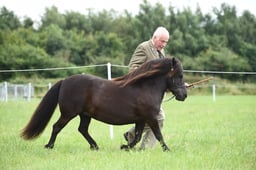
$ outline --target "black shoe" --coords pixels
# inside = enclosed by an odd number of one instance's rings
[[[123,134],[124,137],[127,142],[128,142],[128,132],[127,132]]]

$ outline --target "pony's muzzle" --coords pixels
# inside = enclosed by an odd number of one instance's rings
[[[185,100],[187,96],[187,94],[183,94],[185,95],[179,95],[175,96],[175,99],[179,101],[185,101]]]
[[[187,97],[187,93],[186,89],[184,90],[179,89],[176,94],[175,97],[176,100],[180,101],[184,101]]]

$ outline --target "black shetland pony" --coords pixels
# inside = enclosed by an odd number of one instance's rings
[[[157,122],[156,115],[159,114],[161,102],[166,91],[170,91],[174,94],[176,99],[183,102],[187,96],[187,92],[183,79],[183,70],[180,61],[174,58],[166,58],[148,61],[140,67],[134,71],[121,77],[110,80],[103,79],[92,75],[75,75],[59,81],[48,91],[36,109],[31,119],[22,132],[21,135],[24,139],[28,140],[36,138],[43,132],[55,110],[58,103],[61,114],[60,117],[53,127],[52,133],[49,142],[44,147],[53,149],[55,140],[58,134],[70,120],[79,115],[80,119],[79,131],[89,143],[91,149],[98,149],[98,146],[88,132],[89,125],[92,118],[109,124],[118,125],[122,125],[135,123],[136,135],[134,141],[127,145],[122,145],[120,149],[126,149],[133,148],[141,139],[143,129],[146,123],[150,126],[154,134],[160,143],[164,151],[169,150],[168,146],[165,143]]]

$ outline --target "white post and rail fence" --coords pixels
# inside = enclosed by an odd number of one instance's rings
[[[36,85],[33,86],[32,83],[22,84],[12,84],[5,81],[6,82],[0,82],[0,101],[6,102],[10,100],[14,100],[21,99],[29,101],[33,98],[35,94],[35,90],[34,90]],[[85,67],[107,66],[107,74],[108,80],[112,80],[111,73],[111,67],[128,67],[126,66],[117,65],[113,65],[110,63],[106,63],[108,64],[89,66],[71,67],[57,68],[53,68],[37,69],[17,70],[0,70],[0,75],[1,73],[12,72],[16,72],[37,71],[52,70],[73,69],[77,69]],[[185,70],[183,71],[186,72],[194,73],[211,74],[239,74],[256,75],[256,72],[226,72],[206,71]],[[214,103],[216,100],[216,85],[212,83],[211,87],[212,91],[212,97]],[[109,125],[110,127],[110,138],[112,139],[114,138],[113,125]],[[50,83],[45,86],[47,90],[51,88],[51,83]]]

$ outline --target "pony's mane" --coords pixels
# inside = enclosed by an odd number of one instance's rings
[[[134,84],[139,81],[142,80],[154,77],[154,76],[159,75],[165,74],[169,72],[171,68],[175,67],[174,66],[178,61],[177,59],[173,58],[165,58],[161,59],[157,59],[148,61],[143,64],[138,68],[131,72],[123,76],[112,79],[114,81],[118,84],[123,87],[125,86]]]

